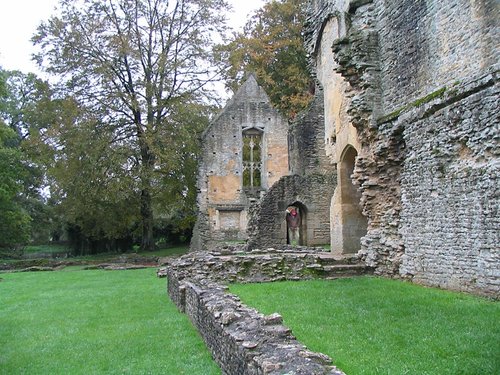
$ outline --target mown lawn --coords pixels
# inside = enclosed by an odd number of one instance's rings
[[[349,375],[366,374],[433,374],[437,375],[450,374],[485,375],[500,374],[500,303],[463,294],[428,288],[398,281],[369,277],[348,279],[232,285],[230,291],[239,295],[245,303],[266,314],[279,312],[298,339],[312,350],[322,352],[332,357],[335,364]]]
[[[156,278],[154,269],[128,271],[69,271],[34,273],[0,273],[0,327],[0,374],[220,374],[220,370],[210,356],[200,337],[185,315],[180,313],[166,295],[165,280]]]

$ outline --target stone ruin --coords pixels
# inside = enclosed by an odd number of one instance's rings
[[[257,374],[280,375],[286,374],[303,375],[344,375],[342,371],[332,365],[332,360],[324,354],[310,351],[294,337],[290,329],[283,325],[282,317],[277,313],[266,316],[244,305],[237,296],[228,293],[226,284],[236,282],[266,282],[288,280],[302,280],[316,278],[331,279],[365,274],[370,272],[369,268],[359,263],[356,257],[337,257],[319,248],[288,246],[262,250],[256,249],[249,251],[246,245],[230,245],[210,252],[199,251],[168,261],[167,267],[159,270],[158,275],[168,277],[168,294],[179,310],[187,314],[201,335],[223,373],[233,375],[253,375]]]
[[[309,109],[289,126],[271,106],[269,100],[252,75],[204,134],[203,156],[199,173],[199,214],[192,250],[206,250],[237,242],[246,242],[250,250],[288,244],[285,209],[290,206],[299,207],[302,216],[299,245],[310,246],[330,245],[332,254],[356,255],[378,275],[404,278],[423,284],[498,297],[500,288],[499,215],[499,108],[498,81],[499,53],[499,3],[492,0],[472,2],[460,0],[441,1],[405,0],[394,2],[379,0],[310,0],[304,34],[313,74],[317,82],[316,97]],[[248,144],[253,145],[251,161]]]
[[[196,251],[210,249],[224,243],[244,241],[248,239],[246,230],[250,207],[256,204],[265,192],[283,176],[288,173],[288,149],[287,132],[288,124],[271,104],[267,95],[258,84],[254,75],[250,74],[246,81],[217,117],[211,123],[202,136],[202,154],[198,174],[198,219],[194,230],[191,248]]]
[[[169,268],[169,294],[182,310],[186,311],[200,330],[213,330],[232,340],[222,340],[246,361],[246,369],[221,366],[227,374],[287,374],[279,360],[268,360],[273,351],[260,349],[270,336],[282,338],[275,348],[289,345],[289,332],[282,328],[267,329],[271,321],[279,325],[279,319],[259,316],[257,328],[281,334],[269,333],[256,341],[239,332],[233,335],[227,329],[233,323],[240,328],[239,311],[224,316],[224,284],[233,281],[256,281],[320,277],[335,278],[346,274],[325,272],[322,252],[310,246],[330,245],[329,256],[358,270],[382,276],[405,279],[419,284],[474,293],[498,299],[500,295],[499,82],[500,4],[494,0],[471,1],[459,0],[311,0],[308,6],[304,37],[317,87],[315,99],[309,109],[288,126],[271,106],[252,75],[205,134],[199,181],[198,203],[200,211],[190,254]],[[302,215],[299,246],[286,251],[289,240],[285,211],[291,206],[298,207]],[[322,370],[289,373],[336,373],[322,356],[299,355],[305,362],[320,361]],[[223,349],[205,338],[218,361],[216,352]],[[228,296],[230,307],[241,303],[233,296]],[[301,263],[302,257],[316,259],[315,261]],[[234,243],[243,243],[235,253]],[[216,249],[216,253],[196,252]]]

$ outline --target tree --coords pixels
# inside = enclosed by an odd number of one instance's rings
[[[10,145],[14,147],[22,162],[21,175],[17,176],[20,188],[15,198],[16,204],[28,214],[36,225],[31,225],[30,241],[39,242],[45,242],[49,241],[57,221],[51,200],[42,195],[47,176],[42,155],[46,157],[36,145],[35,140],[46,132],[53,120],[55,111],[58,107],[58,103],[52,99],[53,93],[48,83],[40,79],[31,73],[27,74],[17,71],[6,71],[0,70],[4,87],[4,93],[0,99],[0,118],[13,132],[9,138]]]
[[[18,147],[19,141],[15,132],[0,118],[0,248],[9,248],[26,242],[29,237],[30,223],[31,219],[18,203],[18,198],[23,186],[23,179],[26,173],[21,152]],[[5,72],[0,69],[0,92],[1,104],[7,96],[8,92],[6,82]]]
[[[305,13],[301,8],[307,0],[272,0],[257,11],[246,24],[242,33],[235,34],[229,44],[219,47],[219,58],[229,64],[225,77],[227,81],[227,86],[234,91],[240,86],[245,78],[245,72],[255,72],[260,83],[269,95],[271,101],[280,111],[291,119],[309,104],[313,96],[312,89],[314,85],[308,70],[307,57],[301,33],[305,19]]]
[[[22,157],[20,152],[15,145],[16,139],[16,134],[6,125],[0,121],[0,247],[10,247],[28,242],[29,236],[31,218],[23,209],[17,201],[18,195],[22,189],[22,176],[25,171],[22,162]]]
[[[93,159],[84,161],[83,153],[80,162],[88,164],[88,168],[105,168],[114,163],[114,168],[108,177],[116,178],[117,170],[126,171],[131,188],[125,195],[134,192],[139,203],[142,238],[141,249],[148,250],[153,248],[153,195],[161,170],[172,167],[177,150],[169,146],[180,135],[169,131],[180,121],[175,115],[184,104],[199,103],[200,94],[208,93],[207,84],[219,78],[220,73],[213,63],[212,48],[215,40],[221,40],[225,32],[225,10],[228,6],[224,0],[88,0],[82,1],[60,0],[60,14],[41,24],[33,40],[42,50],[35,58],[46,71],[61,76],[66,96],[72,98],[81,112],[77,123],[67,126],[82,129],[79,140],[84,142],[83,135],[94,136],[96,131],[102,135],[90,149],[107,151],[100,156],[96,153]],[[67,198],[70,194],[70,190],[63,192]],[[115,158],[109,159],[112,150]]]

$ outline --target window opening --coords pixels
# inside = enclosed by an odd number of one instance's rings
[[[262,133],[255,129],[251,129],[243,132],[243,186],[253,188],[261,187],[262,179],[261,180],[262,160]]]

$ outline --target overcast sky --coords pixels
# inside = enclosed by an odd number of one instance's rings
[[[38,73],[35,65],[31,60],[31,55],[33,48],[30,40],[40,22],[49,18],[59,0],[0,0],[0,65],[3,69],[10,70],[20,70],[26,73],[31,72]],[[228,0],[232,5],[234,9],[234,13],[230,16],[230,24],[236,28],[241,28],[245,23],[250,12],[261,7],[265,2],[265,0]]]

